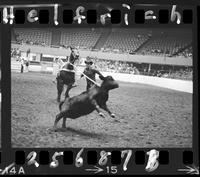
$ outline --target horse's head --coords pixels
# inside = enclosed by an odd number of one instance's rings
[[[77,60],[79,59],[79,53],[78,49],[74,47],[75,48],[71,47],[70,46],[71,52],[70,59],[69,59],[71,63],[73,63]]]

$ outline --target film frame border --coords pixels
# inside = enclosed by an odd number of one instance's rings
[[[94,9],[95,3],[90,2],[82,4],[75,2],[73,5],[68,3],[65,7],[65,4],[40,4],[36,5],[30,4],[24,5],[16,4],[4,6],[2,5],[0,6],[3,10],[0,13],[1,14],[0,23],[5,24],[10,23],[13,27],[13,24],[18,26],[22,25],[22,27],[29,27],[37,25],[41,27],[47,27],[51,25],[57,27],[108,27],[116,25],[116,27],[138,27],[140,24],[143,27],[149,27],[152,25],[163,25],[163,27],[171,25],[173,26],[175,23],[179,24],[179,27],[183,25],[186,27],[187,24],[192,25],[194,16],[192,8],[185,5],[183,6],[177,7],[177,4],[138,4],[124,3],[118,3],[99,5],[95,7],[100,9]],[[180,9],[180,12],[176,9],[182,7],[187,9]],[[30,13],[34,10],[36,14]],[[156,9],[159,5],[161,9]],[[8,15],[9,17],[5,18],[3,17]],[[105,10],[108,12],[105,15]],[[103,11],[98,11],[101,9]],[[90,5],[89,7],[86,5]]]
[[[7,82],[7,79],[11,80],[10,61],[6,60],[2,60],[2,96],[2,111],[2,126],[2,148],[1,152],[8,152],[5,157],[5,153],[1,154],[2,158],[1,162],[11,162],[15,156],[15,152],[25,148],[11,148],[11,120],[4,118],[11,116],[11,106],[9,100],[11,100],[11,91],[10,89],[11,83]],[[199,150],[198,131],[194,131],[198,129],[198,119],[194,117],[195,114],[198,117],[198,87],[198,61],[197,59],[199,55],[197,48],[200,44],[197,44],[197,38],[194,36],[198,36],[199,40],[199,34],[197,35],[197,25],[199,26],[199,22],[195,16],[196,13],[200,14],[200,7],[194,4],[193,14],[194,16],[193,21],[193,45],[194,49],[193,56],[194,60],[193,61],[194,73],[194,78],[193,82],[194,89],[193,98],[193,148],[155,148],[156,150],[161,151],[164,149],[175,157],[178,153],[179,158],[184,159],[181,156],[185,150],[193,153],[193,162],[197,164],[199,163],[198,154],[199,156]],[[9,49],[11,46],[11,37],[10,32],[11,26],[8,24],[0,24],[0,28],[2,29],[2,34],[6,34],[1,37],[4,41],[4,46]],[[133,155],[136,151],[141,151],[146,152],[150,150],[150,148],[137,148],[137,150],[134,147],[129,149],[133,149]],[[9,50],[7,51],[3,50],[2,55],[1,53],[2,58],[10,58]],[[133,165],[134,173],[130,174],[137,174],[139,173],[144,174],[145,170],[136,172],[138,167],[138,166]],[[38,152],[41,150],[48,150],[45,148],[34,149],[24,149],[29,152],[34,151]],[[53,152],[60,151],[60,148],[56,149],[54,148],[50,148],[51,155]],[[174,167],[178,165],[174,161],[169,165]],[[98,153],[103,148],[95,148],[91,151],[97,150]],[[183,3],[183,4],[187,3],[191,5],[188,1],[182,2],[179,1],[178,5]],[[109,151],[110,148],[104,148],[104,150]],[[40,172],[47,174],[49,172],[44,172],[41,170]],[[156,171],[152,173],[155,174],[161,171]],[[115,151],[122,148],[114,148]],[[140,26],[147,27],[147,26],[143,24]],[[160,26],[158,23],[154,26]],[[103,3],[105,1],[97,1]],[[75,148],[77,152],[80,150]],[[163,3],[168,5],[168,2]],[[85,148],[87,153],[87,149],[91,148]],[[133,2],[137,4],[137,1]],[[158,4],[162,4],[160,1]],[[122,174],[128,174],[127,172]],[[26,5],[28,2],[26,0]],[[150,1],[147,2],[151,4]],[[43,26],[46,27],[50,25]],[[7,77],[5,80],[5,75]],[[4,133],[6,129],[6,134]],[[7,131],[10,130],[10,133]],[[86,157],[83,159],[87,159]],[[68,148],[64,149],[67,150]],[[7,159],[4,161],[2,160]],[[46,169],[49,170],[49,168]]]

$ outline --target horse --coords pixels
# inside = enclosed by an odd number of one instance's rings
[[[57,77],[57,101],[60,102],[61,95],[65,84],[67,87],[65,94],[65,100],[68,96],[69,98],[69,92],[75,82],[75,74],[74,67],[73,65],[75,61],[79,59],[79,52],[77,48],[74,48],[70,47],[71,51],[70,58],[69,56],[68,62],[66,62],[60,71]]]

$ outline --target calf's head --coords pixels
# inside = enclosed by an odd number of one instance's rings
[[[101,88],[108,90],[114,89],[119,87],[119,84],[114,80],[112,76],[108,76],[106,77],[100,76],[100,79],[103,81],[101,85]]]

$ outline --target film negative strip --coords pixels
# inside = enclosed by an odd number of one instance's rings
[[[1,0],[0,5],[0,57],[1,75],[0,95],[1,105],[0,138],[1,142],[0,151],[0,174],[22,174],[36,175],[40,174],[75,175],[142,175],[155,174],[166,175],[199,174],[199,153],[198,86],[199,30],[200,4],[197,0],[165,1],[165,2],[145,0],[126,1],[102,0],[92,1],[74,0],[73,2],[61,0],[49,1],[27,1]]]

